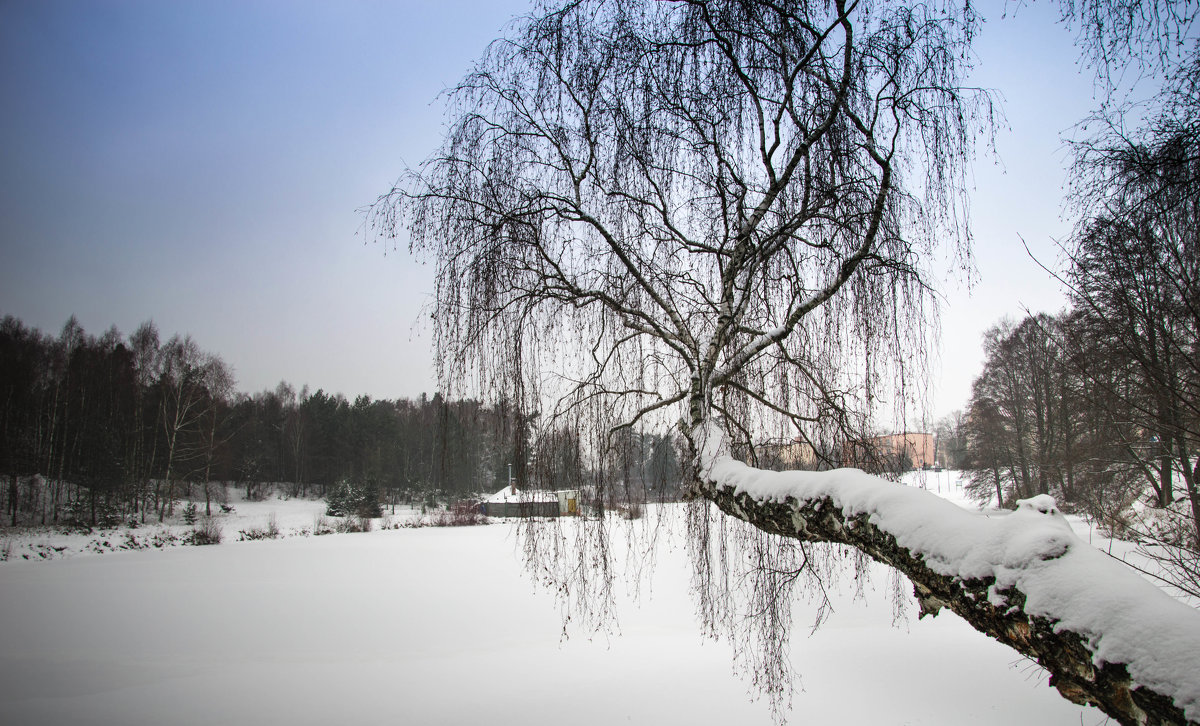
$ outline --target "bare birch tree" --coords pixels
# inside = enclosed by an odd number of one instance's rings
[[[548,10],[523,22],[515,39],[499,40],[451,96],[455,116],[443,149],[371,208],[370,223],[386,235],[408,230],[413,250],[437,260],[439,281],[434,317],[446,380],[536,399],[543,391],[556,398],[561,415],[603,398],[616,423],[632,423],[671,407],[692,426],[719,414],[747,446],[767,420],[787,422],[793,433],[816,441],[860,433],[862,415],[883,399],[899,401],[888,373],[909,374],[929,332],[931,307],[918,262],[942,233],[966,249],[959,184],[979,120],[990,121],[987,96],[958,87],[975,18],[958,6],[891,7],[842,2],[825,8],[787,3],[585,3]]]
[[[990,97],[962,86],[977,19],[969,3],[765,2],[736,1],[616,2],[582,0],[538,9],[495,43],[450,95],[450,123],[442,149],[369,208],[367,225],[384,237],[406,236],[413,251],[438,265],[433,320],[445,390],[504,396],[548,426],[567,419],[591,436],[584,446],[602,463],[611,432],[648,423],[678,421],[693,463],[688,528],[699,611],[707,631],[729,633],[749,661],[751,678],[779,707],[786,698],[790,676],[786,648],[792,587],[803,582],[820,591],[832,548],[812,548],[806,542],[840,542],[900,569],[913,580],[924,613],[950,606],[976,627],[1046,665],[1072,701],[1099,703],[1111,714],[1171,713],[1171,697],[1144,693],[1119,664],[1095,665],[1082,636],[989,596],[989,582],[950,577],[926,561],[924,552],[833,494],[763,496],[744,488],[729,452],[740,449],[753,461],[755,441],[785,432],[826,457],[862,435],[872,412],[912,400],[934,314],[922,262],[938,243],[968,255],[963,174],[980,134],[991,127]],[[564,549],[564,538],[528,539],[530,560],[571,604],[571,615],[608,616],[613,552],[600,517]],[[610,479],[600,467],[595,481],[602,502]]]

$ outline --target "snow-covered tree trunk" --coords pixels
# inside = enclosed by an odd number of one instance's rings
[[[1200,724],[1200,612],[1175,600],[1120,563],[1076,537],[1049,495],[1020,501],[1017,511],[993,516],[969,512],[926,491],[896,484],[851,468],[820,472],[771,472],[754,469],[730,457],[722,434],[712,425],[694,432],[700,493],[725,512],[770,533],[807,541],[846,544],[900,571],[911,580],[923,616],[948,607],[977,629],[1036,661],[1050,673],[1050,683],[1072,702],[1095,705],[1122,724]]]

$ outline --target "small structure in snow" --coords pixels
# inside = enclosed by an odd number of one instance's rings
[[[580,490],[560,490],[555,492],[558,498],[559,508],[559,514],[572,516],[580,514],[580,509],[579,505],[580,497]]]
[[[515,486],[509,485],[487,498],[482,505],[483,512],[486,516],[497,517],[551,517],[563,515],[576,515],[580,513],[580,492],[576,490],[551,491],[547,490],[517,490]]]

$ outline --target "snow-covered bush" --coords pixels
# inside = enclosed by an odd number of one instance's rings
[[[268,517],[266,525],[262,527],[253,527],[239,531],[239,541],[247,541],[279,538],[282,534],[273,511]]]
[[[355,514],[349,514],[337,522],[334,526],[338,533],[355,533],[368,532],[372,531],[372,524],[371,519],[361,517]]]
[[[185,541],[189,544],[198,546],[219,544],[222,540],[222,533],[220,525],[212,517],[204,517],[185,537]]]
[[[335,530],[329,519],[323,515],[318,515],[315,519],[312,534],[316,536],[331,534],[335,532]]]
[[[470,501],[457,502],[447,509],[436,513],[428,520],[429,526],[441,527],[474,526],[487,524],[487,517],[480,511],[478,502]]]

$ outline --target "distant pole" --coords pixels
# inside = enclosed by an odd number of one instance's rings
[[[508,481],[510,489],[510,494],[515,494],[515,486],[512,475],[512,466],[511,461],[508,465]]]

